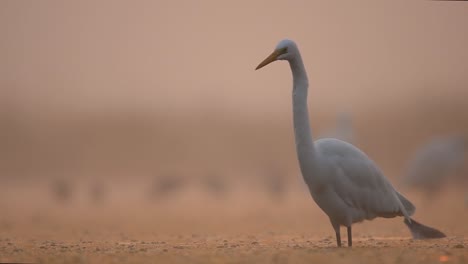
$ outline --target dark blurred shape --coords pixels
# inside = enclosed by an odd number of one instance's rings
[[[187,187],[188,183],[186,178],[182,176],[175,174],[167,174],[155,178],[151,186],[149,191],[150,199],[154,200],[158,200],[170,197],[173,197],[176,193],[180,193],[183,189]]]
[[[335,138],[349,143],[354,144],[354,138],[352,120],[351,114],[346,112],[342,112],[340,113],[339,113],[336,120],[336,124],[335,128],[327,132],[322,136],[319,138]]]
[[[276,169],[271,169],[263,174],[261,183],[264,189],[269,196],[272,201],[276,202],[280,202],[284,200],[287,192],[287,183],[285,175],[280,170]]]
[[[451,136],[449,137],[442,137],[433,139],[416,151],[409,163],[407,172],[403,179],[404,186],[410,188],[418,189],[424,192],[429,196],[437,193],[448,184],[455,184],[462,183],[467,179],[462,172],[464,164],[466,153],[467,142],[465,138],[457,136]]]
[[[68,179],[64,178],[57,178],[52,182],[51,187],[52,194],[54,199],[59,202],[62,203],[70,202],[72,199],[73,194],[74,190],[72,182]]]
[[[223,177],[219,174],[215,173],[211,173],[201,178],[201,183],[203,190],[217,199],[226,198],[230,188],[229,187],[229,183],[227,178]]]
[[[352,143],[354,142],[354,138],[353,129],[352,118],[351,114],[346,112],[343,112],[338,115],[337,119],[336,128],[336,138],[347,142]]]
[[[90,185],[89,194],[92,204],[100,204],[104,202],[108,192],[108,190],[106,187],[106,183],[105,185],[103,181],[95,181]]]

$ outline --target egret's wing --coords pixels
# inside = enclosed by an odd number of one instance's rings
[[[328,167],[332,170],[328,175],[332,177],[334,192],[350,207],[355,209],[356,213],[361,214],[367,219],[371,219],[377,216],[388,217],[392,217],[406,214],[411,215],[414,211],[414,207],[408,200],[398,193],[372,160],[367,157],[364,153],[352,145],[342,141],[331,139],[325,139],[317,142],[317,146],[320,154],[327,157],[323,159],[331,163]]]

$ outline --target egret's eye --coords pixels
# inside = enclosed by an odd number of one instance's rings
[[[282,48],[278,50],[279,55],[286,54],[288,51],[287,47],[283,48]]]

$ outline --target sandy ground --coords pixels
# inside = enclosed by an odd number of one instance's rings
[[[433,241],[414,241],[408,238],[395,237],[377,238],[369,238],[363,237],[357,238],[353,248],[336,248],[332,237],[314,238],[292,235],[257,234],[246,236],[185,236],[161,238],[157,237],[151,240],[121,240],[117,239],[101,240],[40,240],[2,239],[1,244],[2,262],[74,263],[188,263],[326,263],[435,263],[439,262],[458,263],[464,263],[468,262],[467,239],[454,237]]]
[[[458,199],[462,194],[446,190],[438,199],[427,201],[417,193],[407,194],[419,206],[415,219],[444,231],[449,236],[444,239],[421,241],[412,239],[401,218],[367,221],[353,226],[354,248],[337,248],[333,232],[327,218],[314,203],[305,190],[298,188],[291,191],[282,199],[270,199],[266,194],[254,190],[235,194],[231,193],[227,197],[215,199],[207,194],[194,190],[188,191],[167,199],[149,200],[139,193],[142,186],[116,185],[112,193],[100,204],[92,204],[83,196],[71,201],[54,201],[46,189],[37,186],[11,188],[2,192],[2,206],[4,214],[0,215],[0,262],[67,263],[440,263],[468,263],[468,229],[466,225],[468,218],[468,208]],[[346,246],[346,237],[344,228],[341,235]],[[28,196],[35,199],[24,199]]]

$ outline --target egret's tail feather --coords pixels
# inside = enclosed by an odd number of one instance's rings
[[[413,239],[430,239],[441,238],[446,237],[446,235],[440,231],[436,229],[426,226],[412,219],[411,218],[411,222],[407,219],[405,218],[404,222],[408,227],[412,233]]]
[[[413,215],[416,209],[415,207],[408,199],[398,192],[396,192],[399,199],[405,208],[405,209],[409,215],[409,216]]]

